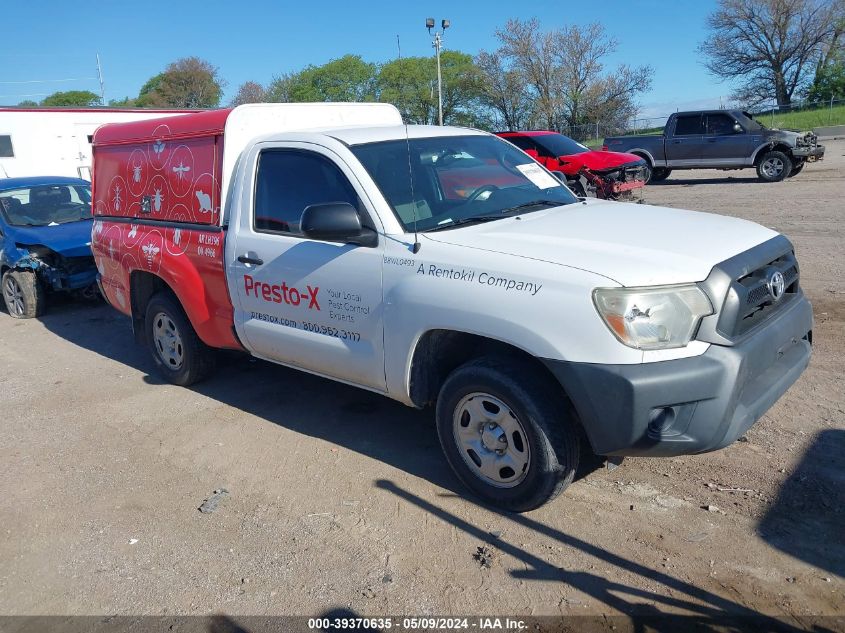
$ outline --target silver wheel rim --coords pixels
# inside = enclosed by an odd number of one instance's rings
[[[171,370],[178,371],[181,367],[184,361],[184,347],[178,329],[172,319],[165,312],[160,312],[155,315],[153,322],[153,340],[158,354],[163,363]]]
[[[782,160],[776,157],[772,157],[765,160],[762,164],[761,169],[767,178],[775,178],[781,174],[784,170],[784,164]]]
[[[16,315],[20,316],[24,314],[25,310],[24,298],[22,290],[16,280],[9,275],[5,280],[3,286],[4,297],[8,310]]]
[[[528,437],[523,426],[511,408],[499,399],[486,393],[475,392],[465,396],[458,404],[453,415],[453,432],[455,441],[462,458],[472,473],[487,484],[502,488],[511,488],[521,483],[528,473],[531,459]]]

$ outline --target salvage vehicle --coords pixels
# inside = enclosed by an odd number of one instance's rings
[[[632,198],[634,191],[645,187],[648,168],[644,158],[628,153],[595,151],[561,134],[550,131],[512,131],[495,133],[514,144],[551,171],[563,174],[568,187],[579,196],[587,196],[615,200]]]
[[[438,437],[452,470],[478,498],[512,511],[528,511],[552,499],[573,481],[583,440],[600,456],[669,456],[713,451],[734,442],[789,388],[810,362],[813,312],[799,285],[799,268],[791,242],[768,228],[732,217],[577,197],[541,165],[502,138],[469,128],[406,125],[391,104],[316,104],[258,104],[155,121],[105,125],[94,134],[94,250],[104,297],[130,318],[136,339],[147,346],[161,375],[172,384],[190,385],[210,374],[217,349],[246,351],[253,356],[373,391],[413,407],[434,406]]]
[[[707,110],[674,113],[670,116],[661,135],[635,135],[606,138],[602,149],[617,152],[621,150],[645,158],[649,172],[647,180],[655,182],[667,179],[673,170],[706,169],[732,170],[736,169],[755,168],[759,178],[766,182],[776,182],[800,173],[806,163],[823,160],[825,148],[817,143],[817,136],[811,132],[770,129],[753,119],[750,113],[738,110]]]
[[[91,184],[87,181],[75,178],[57,177],[0,178],[0,271],[3,297],[8,313],[15,318],[30,318],[39,316],[45,309],[50,295],[56,293],[75,293],[89,298],[97,296],[96,269],[90,246],[92,223]]]

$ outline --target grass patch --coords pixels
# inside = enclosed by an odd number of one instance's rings
[[[754,116],[756,120],[769,127],[798,129],[803,131],[818,127],[834,125],[845,125],[845,105],[831,107],[820,107],[815,109],[781,113],[775,112],[774,115],[766,113]]]

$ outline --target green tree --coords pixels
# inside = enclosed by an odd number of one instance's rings
[[[378,74],[379,100],[395,104],[408,123],[433,124],[437,122],[437,70],[435,57],[410,57],[385,63]],[[442,51],[441,57],[442,95],[444,124],[478,126],[484,122],[479,116],[482,91],[482,75],[470,55],[456,51]]]
[[[32,100],[25,100],[18,103],[18,107],[27,108],[37,107],[38,103]]]
[[[377,65],[366,62],[358,55],[346,55],[340,58],[332,60],[320,66],[309,66],[297,72],[287,74],[274,79],[268,88],[266,96],[269,101],[282,102],[349,102],[375,101],[377,97]]]
[[[86,107],[102,105],[101,97],[92,92],[87,91],[72,91],[56,92],[44,98],[41,102],[40,106],[51,107]]]
[[[828,64],[818,72],[813,83],[808,92],[807,97],[810,101],[824,101],[845,99],[845,55],[843,58]]]
[[[189,57],[180,59],[168,65],[164,72],[151,78],[142,87],[137,101],[139,106],[194,108],[211,108],[219,105],[226,82],[219,75],[218,69],[206,61],[196,57]]]

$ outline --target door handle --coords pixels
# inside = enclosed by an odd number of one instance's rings
[[[718,141],[720,139],[716,138],[712,138],[708,139],[709,144],[710,143],[714,143]]]
[[[237,258],[238,261],[245,264],[250,264],[258,266],[264,263],[262,259],[257,257],[254,258],[247,255],[242,255]]]
[[[672,141],[672,144],[680,144],[682,141],[677,139]]]

